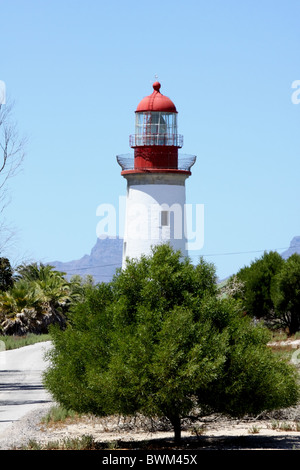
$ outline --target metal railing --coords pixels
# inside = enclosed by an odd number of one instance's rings
[[[192,155],[184,154],[179,154],[178,157],[178,163],[176,167],[177,168],[166,168],[164,169],[175,169],[185,171],[190,171],[191,167],[195,164],[196,160],[196,156]],[[118,163],[121,167],[123,171],[126,170],[134,170],[134,156],[130,154],[125,154],[121,155],[117,155],[116,158]],[[150,170],[152,169],[148,167],[142,168],[137,168],[140,170]],[[163,170],[164,168],[158,168],[160,169],[158,170]]]
[[[142,146],[173,146],[181,148],[183,145],[183,135],[177,134],[133,134],[129,136],[129,144],[131,147]]]

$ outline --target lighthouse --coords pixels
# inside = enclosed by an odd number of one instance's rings
[[[129,136],[130,147],[134,150],[134,154],[117,155],[117,160],[122,169],[121,174],[127,181],[126,211],[125,216],[122,267],[126,267],[126,259],[139,258],[143,255],[149,255],[153,246],[164,243],[169,243],[175,251],[180,250],[184,258],[187,254],[186,211],[185,212],[186,196],[185,182],[191,174],[191,168],[197,158],[192,155],[184,155],[177,152],[183,147],[183,136],[177,133],[178,113],[174,103],[166,96],[161,93],[161,84],[156,81],[153,85],[153,92],[140,101],[135,112],[135,134]]]

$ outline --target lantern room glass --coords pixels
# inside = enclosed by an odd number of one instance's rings
[[[136,112],[135,133],[135,139],[136,145],[174,145],[174,142],[177,141],[177,114],[168,112],[146,112]]]

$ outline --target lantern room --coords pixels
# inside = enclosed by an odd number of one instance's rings
[[[182,147],[183,139],[177,132],[177,111],[173,102],[167,97],[160,93],[161,84],[158,82],[153,83],[153,90],[152,94],[142,99],[138,105],[135,114],[135,134],[130,136],[130,146],[134,149],[135,155],[134,167],[136,170],[151,169],[177,169],[178,165],[178,148]]]
[[[143,98],[139,103],[135,112],[135,133],[129,136],[129,141],[130,147],[134,149],[134,158],[123,155],[116,156],[118,161],[123,170],[121,174],[125,176],[130,173],[155,172],[185,172],[190,175],[190,168],[196,159],[192,156],[179,156],[178,151],[183,145],[183,136],[178,133],[178,113],[175,105],[172,100],[160,92],[161,84],[156,81],[153,85],[153,91],[150,95]]]

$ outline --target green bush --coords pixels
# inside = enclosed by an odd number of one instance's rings
[[[290,335],[294,334],[300,330],[300,254],[292,254],[286,261],[279,273],[275,276],[273,284],[273,301],[275,306],[275,310],[277,314],[281,319],[283,323],[288,329]]]
[[[235,278],[244,285],[234,297],[241,299],[245,310],[251,317],[262,318],[271,326],[278,325],[285,328],[291,336],[300,330],[300,254],[294,254],[285,261],[277,252],[265,252],[262,257],[253,261],[250,265],[243,268],[229,281],[229,285]]]

